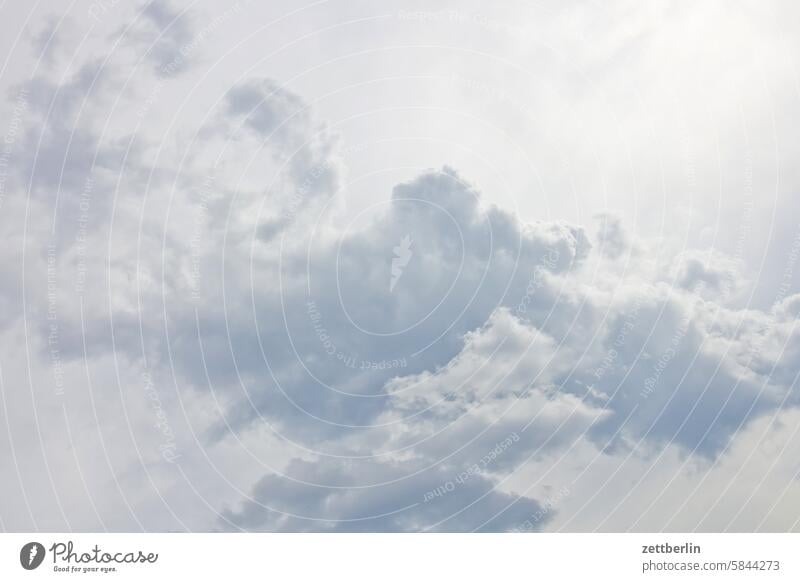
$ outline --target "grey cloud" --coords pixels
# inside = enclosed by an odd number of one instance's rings
[[[168,77],[179,74],[187,70],[190,65],[188,50],[194,37],[194,27],[191,14],[186,11],[180,11],[169,2],[151,1],[144,5],[133,28],[126,33],[126,40],[133,39],[137,47],[142,47],[148,60],[152,65],[156,73]]]
[[[414,463],[337,462],[320,460],[315,462],[295,461],[289,466],[288,477],[266,476],[255,485],[252,500],[243,503],[238,509],[226,511],[223,517],[228,526],[248,530],[287,531],[506,531],[518,528],[533,516],[541,513],[541,506],[533,500],[494,490],[491,482],[477,474],[459,478],[460,472],[444,469],[419,472]],[[363,482],[380,479],[386,484],[364,487]],[[296,480],[322,482],[326,485],[310,486]],[[541,528],[547,522],[543,518],[538,524]]]
[[[260,232],[263,239],[269,241],[288,224],[318,199],[325,201],[335,194],[338,189],[342,171],[337,158],[337,138],[322,124],[313,119],[309,105],[300,97],[270,79],[252,79],[233,87],[226,96],[224,110],[213,130],[236,140],[251,138],[247,146],[253,149],[266,148],[273,159],[281,165],[281,172],[290,179],[280,184],[289,191],[268,192],[271,197],[284,200],[281,216],[268,222]]]
[[[288,431],[294,431],[295,417],[310,414],[337,424],[366,424],[386,406],[382,384],[394,375],[418,372],[444,365],[460,350],[462,335],[484,324],[498,306],[515,309],[525,295],[531,272],[526,267],[548,256],[555,258],[544,270],[561,272],[577,266],[586,255],[588,243],[580,230],[558,225],[523,225],[496,208],[481,209],[478,194],[450,168],[440,172],[429,172],[395,190],[386,212],[364,228],[333,243],[314,248],[311,264],[305,265],[305,247],[283,258],[283,298],[261,286],[255,297],[256,311],[227,314],[243,325],[234,329],[232,354],[228,353],[227,340],[214,341],[214,330],[223,328],[205,317],[201,321],[206,345],[219,345],[225,353],[215,353],[214,362],[235,362],[259,408],[279,410]],[[414,253],[394,291],[390,289],[393,248],[410,232],[414,241]],[[258,344],[256,334],[260,334],[265,349],[263,357],[251,347]],[[255,279],[274,280],[275,275],[266,270]],[[309,435],[305,422],[301,431]]]
[[[683,253],[676,258],[676,277],[678,285],[705,297],[713,297],[718,302],[723,302],[728,299],[742,287],[744,282],[741,277],[739,266],[734,260],[719,252],[691,250]]]
[[[597,235],[599,252],[612,259],[617,259],[630,247],[629,238],[623,227],[619,217],[608,213],[604,213],[595,215],[595,219],[599,222],[599,229]]]

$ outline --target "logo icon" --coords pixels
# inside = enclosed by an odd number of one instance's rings
[[[33,570],[40,566],[45,557],[45,549],[43,545],[37,542],[29,542],[23,546],[20,552],[20,562],[23,568],[27,570]]]
[[[393,247],[393,252],[394,256],[391,263],[391,276],[389,288],[392,293],[404,270],[411,259],[413,254],[411,250],[411,246],[413,242],[410,235],[405,235],[400,241],[397,246]]]

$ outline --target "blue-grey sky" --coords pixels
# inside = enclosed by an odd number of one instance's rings
[[[73,2],[60,5],[9,0],[0,5],[0,230],[0,528],[7,530],[216,531],[797,531],[800,527],[800,415],[797,382],[800,371],[800,177],[797,168],[799,9],[793,2],[365,2]]]

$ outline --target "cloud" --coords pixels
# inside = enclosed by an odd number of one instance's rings
[[[53,458],[53,479],[37,481],[35,493],[48,499],[47,518],[14,508],[12,521],[46,527],[170,528],[335,531],[494,531],[561,526],[587,506],[618,528],[662,523],[664,516],[639,522],[633,513],[617,514],[578,479],[593,465],[612,482],[617,467],[629,480],[646,479],[651,462],[667,459],[659,477],[688,463],[719,484],[773,417],[794,418],[800,344],[796,327],[800,296],[784,293],[768,311],[740,306],[746,283],[739,260],[714,249],[680,249],[683,241],[637,237],[614,215],[602,212],[593,245],[584,227],[559,221],[525,221],[467,179],[471,172],[445,165],[408,174],[365,206],[345,206],[341,198],[346,179],[339,138],[298,92],[271,78],[245,78],[225,90],[193,137],[159,135],[157,86],[181,82],[199,40],[193,17],[164,5],[147,4],[125,47],[148,62],[136,86],[126,86],[125,52],[108,63],[89,58],[57,78],[49,68],[23,85],[13,171],[4,178],[4,211],[20,218],[0,226],[10,249],[0,254],[2,344],[15,362],[5,383],[43,387],[51,380],[70,378],[70,392],[15,396],[7,410],[37,410],[52,428],[41,435],[26,413],[7,420],[28,443],[1,441],[4,468],[12,466],[10,450],[30,453],[19,474],[20,485],[5,483],[4,498],[17,496],[30,475],[41,476]],[[63,458],[75,450],[89,473],[84,484]],[[165,426],[181,460],[177,466],[163,457]],[[64,439],[66,413],[77,444]],[[710,489],[688,476],[682,488]],[[80,506],[80,518],[70,522],[70,506]],[[198,492],[187,497],[187,477]],[[555,503],[552,491],[570,491]],[[782,429],[781,446],[794,438]],[[35,372],[26,379],[28,357]]]
[[[719,252],[691,250],[682,253],[675,259],[676,281],[678,285],[699,295],[712,298],[719,303],[723,303],[742,288],[745,282],[740,275],[739,264],[733,259]]]
[[[594,215],[600,226],[597,235],[599,245],[598,248],[599,252],[612,259],[618,259],[629,247],[629,241],[628,236],[623,227],[619,217],[608,213]]]
[[[185,72],[190,65],[189,59],[195,35],[195,28],[188,10],[179,11],[168,2],[147,2],[136,15],[133,25],[119,31],[114,36],[120,36],[137,51],[144,51],[144,56],[158,75],[173,76]]]
[[[224,512],[222,524],[234,529],[277,531],[456,531],[505,531],[511,529],[542,510],[534,500],[495,491],[491,482],[479,474],[453,473],[441,469],[427,470],[411,462],[393,464],[369,462],[319,460],[315,462],[295,461],[290,464],[286,476],[266,475],[255,485],[251,499],[236,510]],[[363,483],[379,480],[380,485],[370,486]],[[325,483],[325,485],[308,485],[308,481]]]

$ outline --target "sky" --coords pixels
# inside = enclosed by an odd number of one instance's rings
[[[376,2],[341,0],[306,2],[30,2],[7,0],[0,4],[0,484],[0,529],[7,531],[574,531],[800,531],[800,330],[800,269],[799,8],[795,2]]]

